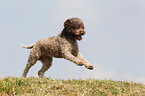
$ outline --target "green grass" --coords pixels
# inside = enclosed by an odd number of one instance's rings
[[[1,79],[0,80],[0,96],[12,96],[14,95],[29,96],[27,95],[32,96],[36,95],[41,96],[47,95],[48,96],[113,96],[136,96],[145,96],[145,85],[131,82],[116,81],[102,80],[96,80],[92,79],[84,80],[61,80],[42,78],[36,78],[32,77],[24,79],[20,78],[10,77],[6,77]]]

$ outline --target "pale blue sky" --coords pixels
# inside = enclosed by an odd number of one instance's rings
[[[69,61],[62,59],[53,59],[53,66],[46,72],[45,76],[47,77],[59,79],[66,79],[71,78],[80,79],[78,78],[86,79],[90,78],[103,79],[136,81],[145,83],[145,0],[42,0],[44,1],[36,0],[0,0],[0,45],[1,43],[0,54],[1,61],[0,68],[0,77],[11,76],[20,77],[26,64],[27,60],[30,50],[28,50],[21,48],[20,44],[28,45],[33,43],[42,38],[54,36],[60,33],[63,28],[63,24],[66,19],[73,17],[77,17],[81,18],[84,22],[87,34],[83,37],[83,41],[79,42],[80,51],[89,62],[95,67],[93,71],[89,71],[84,67],[78,67],[73,63]],[[37,64],[32,67],[28,73],[28,77],[33,76],[37,76],[37,72],[41,67],[41,63],[37,61]]]

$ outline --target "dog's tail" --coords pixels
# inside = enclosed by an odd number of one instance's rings
[[[35,43],[28,46],[24,46],[26,45],[21,44],[22,47],[26,49],[32,49],[34,47]]]

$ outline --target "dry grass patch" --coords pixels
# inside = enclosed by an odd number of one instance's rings
[[[116,96],[116,95],[121,96],[127,95],[136,96],[140,95],[144,96],[145,94],[145,85],[143,84],[139,84],[131,82],[114,81],[102,80],[95,80],[91,79],[85,80],[61,80],[42,78],[36,78],[32,77],[24,79],[20,78],[10,77],[7,77],[0,79],[0,95],[32,95],[45,96],[43,95],[56,96],[66,96],[64,95],[71,96],[92,96],[96,95],[111,96],[113,95]]]

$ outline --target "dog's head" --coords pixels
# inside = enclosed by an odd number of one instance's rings
[[[73,37],[73,39],[81,41],[82,39],[82,35],[86,34],[85,33],[84,29],[84,25],[82,21],[80,20],[82,19],[76,18],[69,18],[71,19],[67,19],[64,24],[64,30],[65,28],[66,32],[69,32],[67,33]]]

